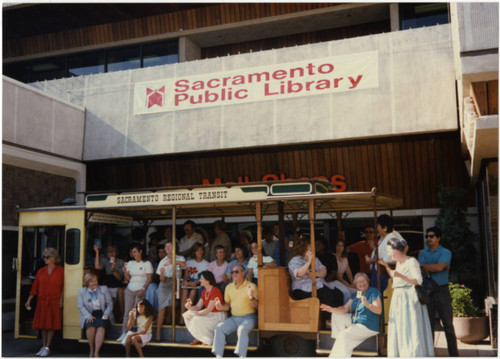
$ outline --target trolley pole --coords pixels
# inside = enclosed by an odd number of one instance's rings
[[[315,281],[316,275],[316,261],[315,238],[315,233],[314,222],[315,216],[314,199],[309,199],[309,210],[310,232],[310,241],[311,249],[313,256],[311,263],[312,278],[312,297],[317,297],[317,292],[316,279]]]

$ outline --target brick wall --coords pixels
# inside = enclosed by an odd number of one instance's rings
[[[74,179],[42,172],[3,164],[2,211],[3,209],[2,220],[3,226],[17,226],[16,207],[23,208],[60,205],[65,198],[75,198],[76,192],[76,183]]]

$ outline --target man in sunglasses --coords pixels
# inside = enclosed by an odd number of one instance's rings
[[[216,300],[215,306],[217,310],[224,311],[231,311],[232,316],[217,325],[215,331],[212,351],[218,358],[223,356],[226,340],[226,336],[237,331],[238,335],[238,340],[234,353],[240,357],[246,357],[249,339],[249,334],[252,329],[256,327],[257,321],[256,311],[258,307],[257,291],[257,287],[254,283],[250,282],[245,279],[245,268],[240,264],[235,264],[232,269],[231,273],[233,281],[226,287],[224,297],[225,304]]]
[[[452,255],[450,251],[440,245],[441,235],[441,230],[437,227],[431,227],[426,230],[425,236],[428,246],[419,253],[418,259],[425,271],[429,272],[432,278],[439,286],[438,290],[434,293],[430,304],[428,304],[428,312],[431,326],[434,336],[434,327],[436,314],[436,310],[444,328],[448,348],[449,356],[452,357],[458,356],[457,341],[453,325],[453,317],[450,292],[448,288],[449,276],[449,271]]]

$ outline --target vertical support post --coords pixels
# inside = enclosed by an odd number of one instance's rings
[[[284,204],[281,200],[278,203],[278,212],[279,234],[279,252],[280,264],[284,264],[285,262],[285,253],[286,247],[285,249],[284,220]]]
[[[176,250],[177,252],[176,243],[176,210],[175,205],[172,209],[172,245],[173,249],[172,260],[172,278],[173,276],[172,284],[173,288],[172,289],[173,300],[172,301],[172,342],[175,342],[176,338],[176,329],[175,331],[176,324],[175,319],[176,321],[176,300],[175,296],[177,288],[176,267]]]
[[[297,217],[297,213],[293,213],[292,217],[293,235],[293,240],[295,244],[298,238],[297,230],[298,222]]]
[[[345,239],[343,234],[342,231],[342,212],[340,211],[336,211],[336,216],[337,234],[337,240],[341,239]]]
[[[261,202],[257,200],[256,205],[256,213],[257,231],[257,235],[258,255],[258,266],[262,266],[263,262],[262,257],[262,219],[261,206]]]
[[[312,297],[317,297],[316,276],[316,261],[315,238],[315,231],[314,224],[315,216],[314,199],[310,198],[309,201],[309,210],[310,232],[310,241],[311,249],[313,256],[311,263],[312,278],[314,278],[312,282]]]

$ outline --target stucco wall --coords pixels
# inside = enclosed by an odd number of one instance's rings
[[[84,160],[89,160],[269,145],[311,142],[330,140],[452,130],[457,129],[455,82],[450,25],[441,25],[431,27],[281,49],[127,71],[56,80],[33,85],[86,108]],[[360,53],[370,51],[379,51],[379,88],[297,98],[134,116],[133,101],[135,83],[224,71],[317,58]]]

